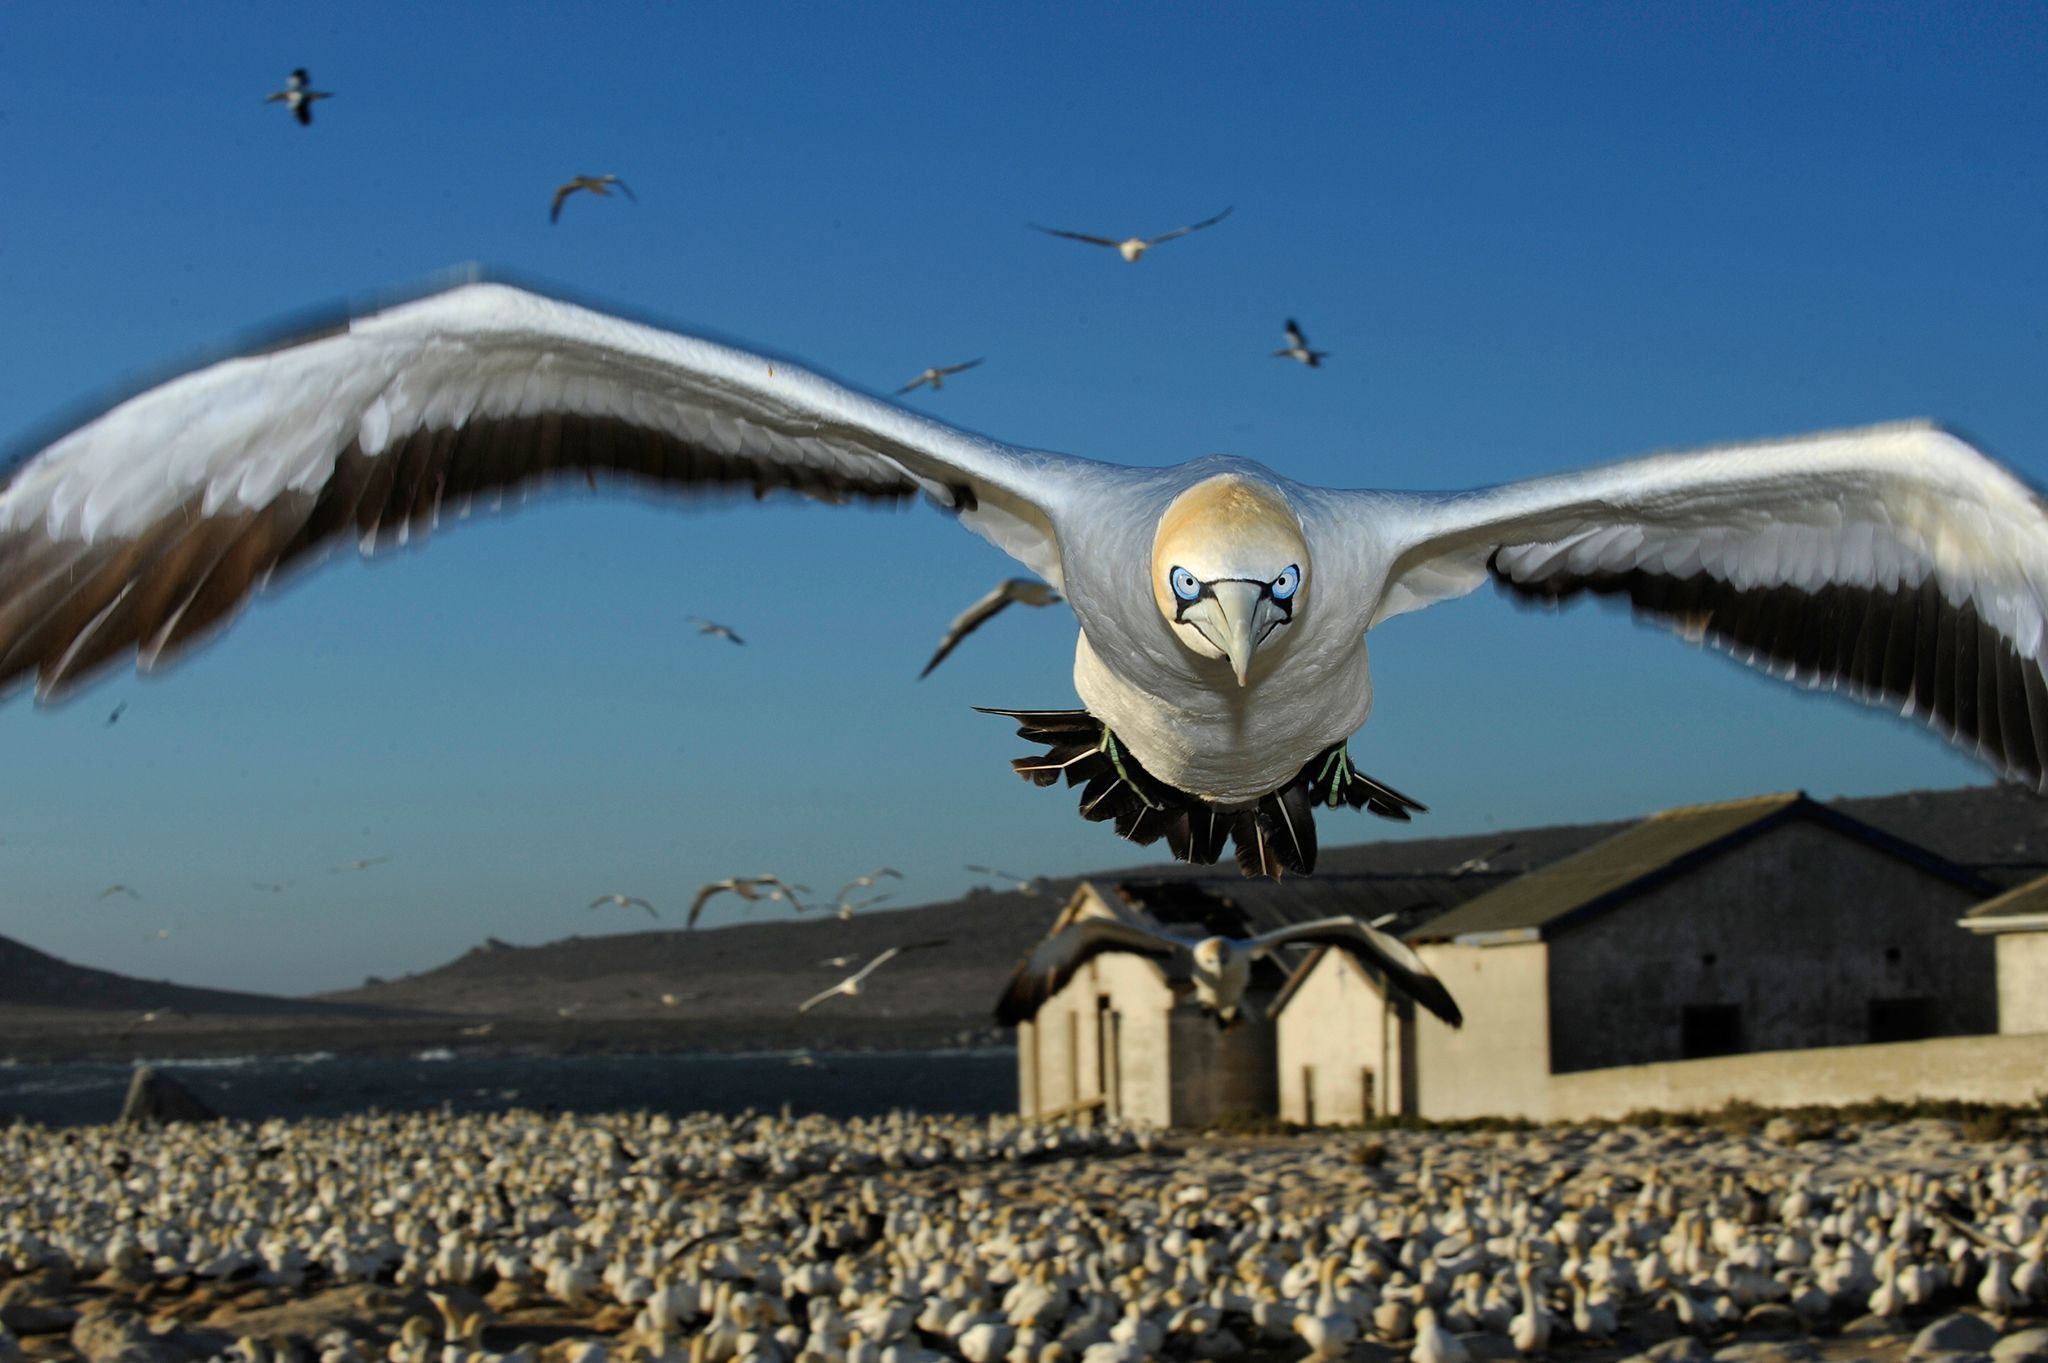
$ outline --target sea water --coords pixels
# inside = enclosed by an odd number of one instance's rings
[[[315,1054],[99,1063],[0,1063],[0,1118],[68,1126],[116,1119],[135,1065],[148,1064],[175,1078],[221,1116],[254,1119],[340,1116],[369,1110],[487,1112],[517,1108],[569,1112],[648,1110],[667,1113],[789,1110],[844,1118],[895,1110],[984,1115],[1016,1110],[1016,1060],[1011,1049],[842,1054],[787,1051],[724,1054],[536,1056],[468,1055],[438,1048],[402,1058]]]

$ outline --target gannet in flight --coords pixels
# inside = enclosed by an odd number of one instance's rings
[[[2041,789],[2048,770],[2048,516],[2034,491],[1949,430],[1914,422],[1676,453],[1454,495],[1314,488],[1244,459],[1214,454],[1170,468],[1128,467],[1009,446],[950,426],[762,356],[493,283],[466,283],[299,340],[205,366],[130,398],[30,455],[0,483],[0,689],[34,675],[41,698],[57,698],[133,651],[144,670],[161,666],[216,630],[280,569],[301,565],[346,537],[373,551],[537,481],[599,469],[680,491],[789,490],[828,502],[894,502],[923,493],[1063,593],[1079,624],[1073,682],[1085,709],[1010,713],[1051,752],[1013,764],[1036,783],[1080,785],[1083,814],[1142,844],[1164,837],[1179,858],[1210,863],[1233,839],[1248,872],[1313,868],[1313,807],[1344,804],[1403,818],[1416,802],[1359,774],[1346,748],[1373,701],[1365,638],[1371,626],[1491,582],[1528,601],[1605,596],[1775,674],[1913,714],[2008,777]]]
[[[1152,247],[1212,226],[1229,216],[1233,210],[1234,205],[1207,219],[1148,238],[1132,237],[1121,240],[1067,230],[1044,227],[1034,223],[1027,225],[1047,234],[1116,249],[1126,262],[1135,263]]]
[[[652,904],[643,898],[616,893],[607,893],[599,896],[591,901],[587,908],[594,910],[601,906],[608,905],[621,908],[637,907],[647,912],[651,918],[659,921],[658,912]]]
[[[878,954],[854,974],[813,996],[799,1005],[798,1012],[806,1013],[829,999],[839,996],[855,997],[862,994],[866,977],[884,964],[907,951],[944,946],[948,939],[934,939],[889,948]]]
[[[1346,951],[1382,973],[1391,985],[1451,1025],[1461,1026],[1462,1014],[1448,991],[1412,949],[1400,940],[1352,917],[1335,917],[1291,925],[1247,938],[1187,935],[1121,918],[1084,916],[1045,940],[1018,966],[997,1010],[997,1021],[1008,1026],[1029,1018],[1089,960],[1108,952],[1125,952],[1163,961],[1185,952],[1190,958],[1191,978],[1199,1003],[1227,1024],[1251,1010],[1244,1000],[1254,962],[1289,944],[1324,944]]]
[[[933,655],[919,675],[920,680],[936,668],[965,637],[1013,602],[1041,608],[1062,600],[1057,590],[1032,578],[1006,578],[989,592],[970,605],[953,620]]]
[[[265,102],[283,102],[300,124],[309,126],[312,121],[312,105],[315,101],[333,97],[331,92],[316,91],[309,88],[310,79],[307,70],[302,67],[293,70],[288,77],[285,88],[266,97]]]
[[[1313,350],[1309,348],[1303,333],[1294,319],[1290,318],[1285,320],[1285,333],[1288,345],[1271,353],[1272,357],[1291,358],[1311,368],[1319,368],[1322,360],[1331,352]]]
[[[728,626],[692,615],[685,617],[688,622],[697,625],[699,634],[723,638],[737,645],[744,645],[745,641]]]
[[[984,361],[980,358],[945,367],[928,367],[912,380],[894,391],[896,396],[902,396],[927,383],[935,392],[941,389],[945,377],[976,367]]]
[[[637,202],[637,197],[618,176],[611,174],[593,176],[578,175],[555,189],[551,203],[550,218],[551,223],[557,223],[565,200],[576,191],[587,191],[599,197],[609,197],[609,187],[614,185],[630,200]]]
[[[749,903],[758,899],[779,900],[785,899],[800,913],[805,907],[797,897],[797,890],[807,888],[790,885],[771,873],[748,877],[731,877],[705,884],[698,890],[686,919],[686,928],[694,928],[707,901],[719,893],[730,891]]]

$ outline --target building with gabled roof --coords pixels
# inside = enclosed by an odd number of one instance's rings
[[[1549,1117],[1553,1074],[1721,1055],[1985,1033],[1996,1028],[1994,959],[1988,943],[1954,928],[1958,915],[1997,888],[1974,872],[1796,793],[1662,811],[1554,864],[1498,886],[1421,926],[1409,938],[1465,1009],[1466,1025],[1456,1032],[1425,1016],[1416,1020],[1415,1071],[1418,1111],[1430,1118],[1491,1114]]]
[[[1995,952],[1997,980],[1997,1030],[2005,1034],[2048,1033],[2048,875],[2020,885],[1979,905],[1960,920],[1960,925],[1975,935],[1992,938]]]
[[[1236,1114],[1276,1111],[1275,1030],[1269,1019],[1296,963],[1313,948],[1286,949],[1255,964],[1244,1021],[1226,1029],[1194,1002],[1185,959],[1163,962],[1116,951],[1090,960],[1017,1027],[1020,1109],[1024,1116],[1047,1118],[1094,1113],[1160,1126],[1198,1126]],[[1501,875],[1454,868],[1441,874],[1357,875],[1276,881],[1169,878],[1081,884],[1051,927],[1050,936],[1084,916],[1133,917],[1190,935],[1250,936],[1297,923],[1347,914],[1365,920],[1422,921],[1500,881]]]

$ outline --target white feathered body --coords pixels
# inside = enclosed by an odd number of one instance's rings
[[[1223,806],[1250,803],[1290,782],[1311,758],[1360,729],[1373,699],[1363,630],[1384,579],[1385,562],[1374,563],[1355,521],[1337,534],[1327,533],[1337,513],[1326,493],[1282,479],[1252,461],[1213,455],[1133,480],[1124,469],[1126,485],[1092,503],[1086,518],[1053,518],[1061,546],[1065,591],[1080,623],[1073,682],[1082,701],[1155,776],[1173,787]],[[1280,489],[1302,522],[1312,562],[1301,609],[1255,656],[1247,686],[1237,686],[1227,662],[1200,656],[1183,645],[1153,603],[1151,549],[1160,516],[1178,494],[1224,472],[1242,474]]]

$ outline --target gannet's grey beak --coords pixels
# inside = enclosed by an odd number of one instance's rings
[[[1262,584],[1238,580],[1224,580],[1211,584],[1214,609],[1210,616],[1216,628],[1203,630],[1211,642],[1224,652],[1241,687],[1247,685],[1250,664],[1256,647],[1258,618],[1266,590]]]

